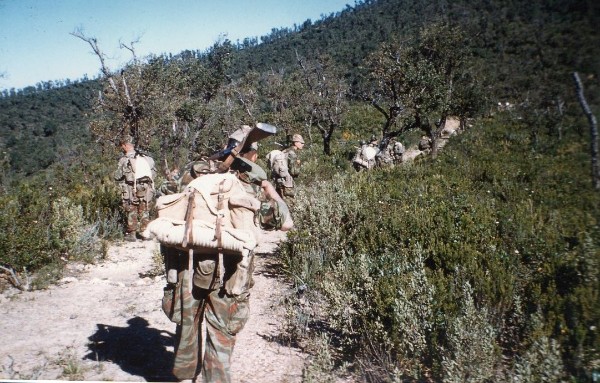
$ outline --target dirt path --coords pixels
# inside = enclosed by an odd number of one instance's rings
[[[153,265],[153,255],[157,250],[157,243],[150,241],[116,244],[109,250],[108,259],[96,265],[70,267],[73,274],[47,290],[0,295],[0,340],[0,379],[115,381],[175,381],[171,373],[175,325],[167,320],[159,307],[165,282],[164,276],[146,277]],[[259,382],[264,383],[300,382],[305,356],[298,350],[277,342],[281,327],[279,298],[286,287],[273,271],[278,262],[271,254],[284,234],[277,232],[267,235],[267,242],[258,249],[255,274],[255,285],[252,291],[250,319],[238,337],[233,359],[233,381],[243,383]]]

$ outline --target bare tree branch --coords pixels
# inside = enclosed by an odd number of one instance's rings
[[[585,115],[588,119],[590,125],[591,147],[592,180],[593,181],[593,185],[596,190],[600,190],[600,167],[598,161],[598,154],[599,150],[598,143],[598,138],[597,121],[586,100],[583,90],[583,85],[577,72],[573,72],[573,77],[575,82],[578,99]]]
[[[11,284],[16,288],[23,291],[29,291],[30,289],[30,278],[27,274],[25,269],[26,276],[25,274],[25,284],[21,281],[14,269],[0,265],[0,269],[4,271],[8,274],[8,279]]]
[[[101,71],[108,80],[110,85],[114,92],[118,95],[119,93],[118,89],[115,83],[111,72],[107,66],[105,60],[106,56],[100,49],[98,46],[97,39],[95,38],[85,36],[81,28],[77,28],[75,31],[70,33],[71,35],[80,39],[89,44],[93,51],[95,55],[99,58],[101,66]]]

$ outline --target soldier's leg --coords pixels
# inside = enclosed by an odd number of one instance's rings
[[[150,212],[154,206],[155,198],[155,191],[152,184],[144,184],[142,189],[140,191],[140,222],[139,233],[143,233],[147,226],[150,221]]]
[[[287,187],[283,187],[282,193],[282,197],[284,201],[288,206],[290,210],[293,208],[295,201],[295,192],[294,188]]]
[[[138,211],[139,219],[139,233],[143,233],[150,221],[149,214],[149,207],[148,203],[144,200],[140,200]]]
[[[173,373],[178,379],[195,379],[200,359],[202,334],[199,330],[202,320],[200,307],[202,301],[205,297],[199,289],[193,288],[192,293],[189,292],[188,285],[187,269],[179,273],[179,277],[182,282],[178,284],[179,290],[179,296],[181,300],[181,323],[177,327]]]
[[[285,187],[281,185],[281,183],[280,182],[276,182],[275,185],[276,191],[279,195],[279,196],[283,198],[284,197],[284,193],[283,190]]]
[[[210,295],[207,303],[205,316],[207,333],[204,359],[202,372],[204,382],[231,383],[230,368],[231,356],[233,351],[236,339],[236,334],[243,328],[247,321],[249,316],[249,296],[239,297],[233,297],[227,296],[223,291],[213,291]]]
[[[137,210],[138,206],[134,204],[129,200],[123,202],[123,208],[125,213],[126,219],[126,228],[125,233],[126,239],[135,239],[135,234],[137,229],[138,221],[138,217],[137,219],[138,214]]]

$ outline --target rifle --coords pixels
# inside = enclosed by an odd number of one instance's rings
[[[239,154],[248,150],[252,144],[276,133],[277,129],[275,126],[264,123],[257,123],[254,128],[251,129],[241,142],[238,143],[234,142],[226,147],[226,148],[214,154],[207,159],[210,160],[218,160],[222,161],[218,168],[218,172],[226,172]]]

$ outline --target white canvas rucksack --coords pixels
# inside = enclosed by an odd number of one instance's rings
[[[241,258],[240,263],[241,267],[250,262],[250,255],[257,245],[259,232],[254,223],[254,208],[261,203],[246,192],[240,180],[232,173],[215,173],[201,176],[191,181],[183,192],[159,197],[156,205],[158,217],[149,223],[145,235],[156,238],[163,245],[198,254],[218,254],[220,267],[219,276],[221,287],[224,282],[223,257],[232,256]],[[236,294],[236,285],[232,285],[230,292]],[[189,271],[194,269],[190,264]]]

